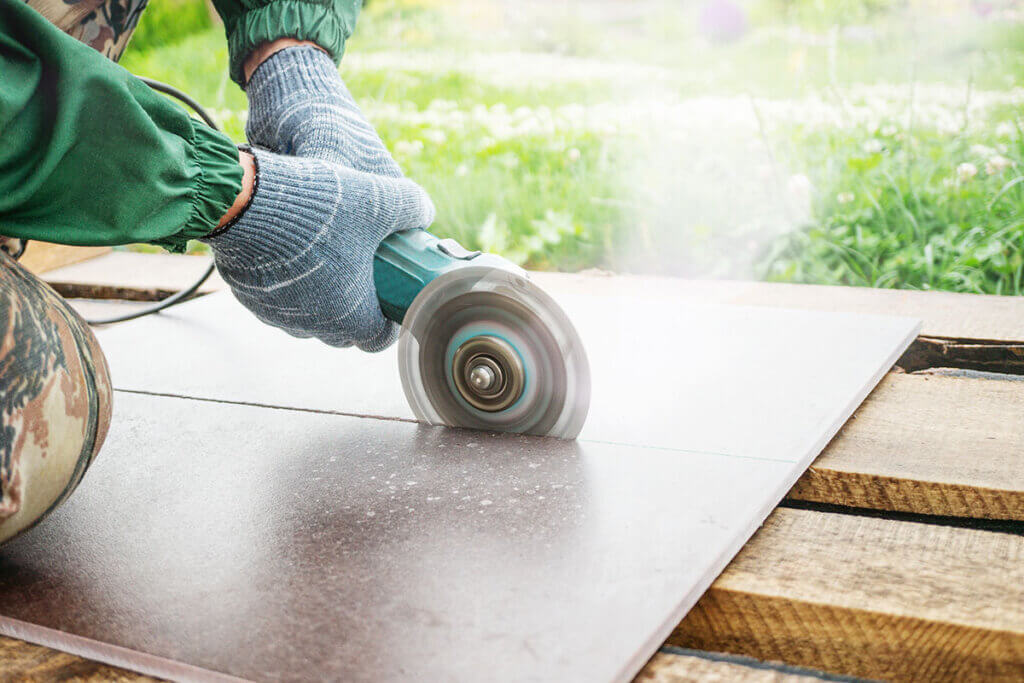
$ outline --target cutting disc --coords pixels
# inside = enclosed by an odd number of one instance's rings
[[[526,277],[500,268],[464,267],[439,276],[419,293],[406,314],[398,348],[400,373],[405,394],[417,418],[432,424],[570,438],[578,436],[588,412],[590,396],[590,373],[585,351],[573,325],[555,302]]]

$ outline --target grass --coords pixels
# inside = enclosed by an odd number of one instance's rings
[[[1019,295],[1024,283],[1024,222],[1020,219],[1021,177],[1013,173],[999,172],[989,159],[996,157],[1021,159],[1020,143],[1015,141],[1005,157],[990,149],[967,145],[965,140],[917,133],[910,141],[889,140],[882,151],[870,154],[851,148],[849,137],[817,140],[821,149],[831,149],[846,162],[837,164],[822,159],[821,166],[832,168],[826,187],[836,192],[822,192],[816,200],[815,225],[792,233],[776,242],[760,273],[767,279],[794,282],[813,282]],[[950,160],[964,160],[958,174]]]
[[[927,3],[925,14],[910,14],[905,2],[758,2],[750,14],[751,30],[736,42],[712,43],[699,36],[695,16],[661,0],[578,7],[567,3],[523,3],[511,14],[505,4],[451,0],[373,0],[364,11],[341,68],[345,80],[409,176],[426,186],[439,209],[434,231],[534,268],[574,270],[591,267],[705,277],[755,277],[781,281],[1018,294],[1024,284],[1024,142],[1017,120],[1024,94],[1024,26],[1008,19],[980,18],[942,2]],[[226,76],[227,53],[221,29],[188,12],[196,25],[159,42],[160,16],[143,25],[121,63],[134,72],[168,81],[210,106],[230,136],[244,139],[245,96]]]

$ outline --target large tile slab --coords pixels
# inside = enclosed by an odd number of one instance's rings
[[[581,439],[712,452],[805,463],[815,456],[913,339],[919,323],[903,318],[682,302],[667,279],[656,288],[629,296],[589,295],[552,290],[576,325],[590,357],[593,379],[591,412]],[[395,348],[373,356],[354,349],[333,349],[313,340],[298,340],[258,322],[225,291],[181,306],[166,313],[101,331],[99,340],[108,354],[114,385],[122,389],[344,413],[414,419],[400,386]]]
[[[571,442],[434,428],[409,423],[118,392],[111,432],[103,451],[72,498],[37,528],[0,548],[0,631],[156,675],[204,679],[217,673],[262,680],[537,680],[582,681],[624,680],[633,675],[763,519],[803,467],[791,463],[585,441]],[[185,368],[196,353],[179,348],[175,356]],[[191,319],[190,329],[203,329],[201,316]],[[335,381],[358,389],[352,377]]]

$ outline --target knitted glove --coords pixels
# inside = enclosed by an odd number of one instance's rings
[[[282,156],[258,149],[253,151],[257,167],[256,182],[249,205],[236,219],[202,240],[211,246],[219,272],[238,299],[262,321],[298,337],[315,337],[333,346],[355,345],[366,351],[380,351],[395,341],[399,327],[382,316],[373,279],[373,255],[380,241],[393,232],[429,226],[434,216],[434,207],[425,192],[414,181],[361,172],[324,160]]]
[[[376,131],[365,119],[342,80],[331,57],[315,47],[301,46],[281,50],[263,62],[252,75],[246,87],[249,104],[249,116],[245,132],[250,143],[283,154],[323,159],[342,164],[356,170],[391,177],[402,177],[402,171],[384,145]]]

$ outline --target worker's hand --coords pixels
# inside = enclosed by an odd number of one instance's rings
[[[356,170],[395,178],[402,177],[402,172],[374,129],[362,114],[343,82],[331,57],[316,47],[305,45],[289,47],[273,53],[256,67],[245,87],[249,102],[249,116],[245,132],[250,143],[283,154],[323,159],[342,164]]]
[[[399,327],[382,316],[373,279],[373,258],[380,241],[393,232],[430,226],[435,209],[423,189],[408,179],[369,174],[323,160],[279,155],[256,149],[256,176],[248,207],[203,240],[212,247],[219,272],[240,301],[262,321],[298,337],[315,337],[333,346],[356,345],[367,351],[380,351],[395,341]]]

